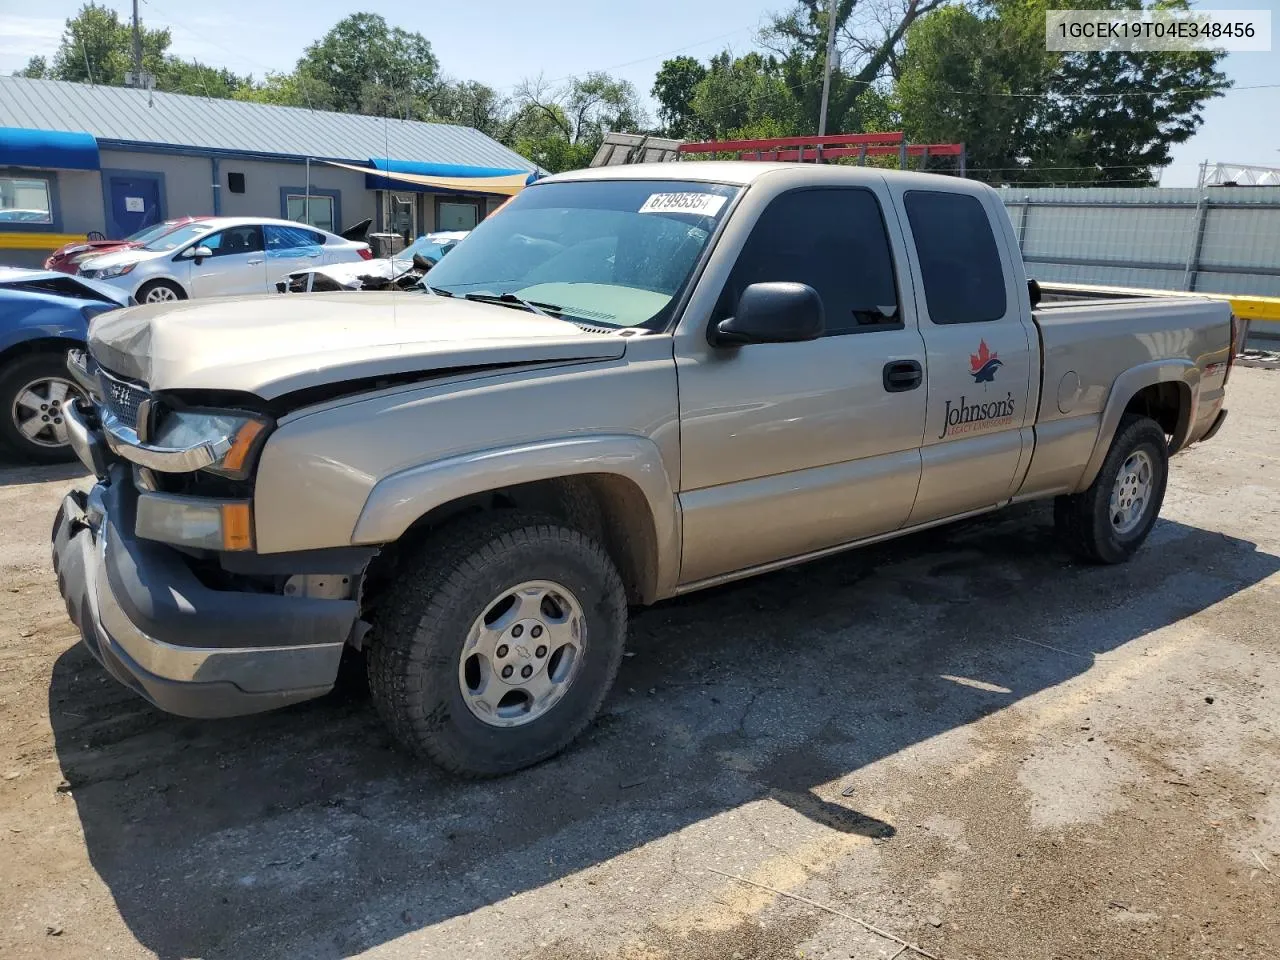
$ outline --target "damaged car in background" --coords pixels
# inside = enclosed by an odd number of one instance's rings
[[[377,290],[408,289],[417,285],[423,276],[465,237],[469,231],[450,231],[426,234],[409,246],[388,258],[380,258],[354,263],[334,264],[299,270],[289,274],[275,284],[278,293],[327,292],[345,290]]]

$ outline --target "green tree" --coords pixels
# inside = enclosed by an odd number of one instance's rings
[[[1044,50],[1044,15],[1048,0],[997,0],[979,8],[948,7],[920,20],[909,33],[896,92],[905,131],[912,140],[965,142],[972,176],[996,182],[1138,185],[1153,182],[1153,173],[1169,163],[1171,147],[1188,139],[1201,126],[1203,105],[1230,85],[1218,68],[1221,53],[1051,53]],[[1139,0],[1090,0],[1090,6],[1139,10]]]
[[[430,119],[470,127],[495,138],[504,137],[510,122],[510,100],[487,85],[474,81],[455,80],[442,82],[430,100]]]
[[[695,89],[691,103],[699,124],[698,131],[702,136],[713,139],[793,135],[801,132],[796,102],[785,82],[780,65],[775,58],[753,52],[736,58],[727,50],[711,58],[706,75]]]
[[[239,100],[284,106],[303,107],[318,110],[334,110],[333,91],[323,82],[293,71],[288,73],[268,72],[262,82],[239,88],[233,92],[232,97]]]
[[[884,93],[877,86],[889,79],[908,29],[921,17],[944,4],[945,0],[836,0],[836,56],[831,75],[827,125],[827,132],[858,132],[869,129],[868,121],[876,115]],[[804,133],[816,132],[819,125],[830,11],[829,0],[801,0],[788,12],[775,16],[760,38],[763,45],[777,56],[782,79],[798,106]]]
[[[42,56],[33,56],[28,61],[27,65],[20,70],[14,72],[14,76],[36,79],[44,78],[49,74],[49,69],[46,58]]]
[[[699,85],[707,76],[708,69],[697,59],[686,55],[663,61],[650,94],[658,103],[658,118],[662,126],[662,132],[668,136],[681,139],[694,139],[702,136],[704,126],[693,107],[693,97]]]
[[[307,47],[296,68],[298,75],[321,84],[330,91],[333,108],[343,112],[363,112],[414,118],[426,112],[431,96],[437,85],[438,63],[427,38],[389,25],[383,16],[369,13],[356,13],[341,20],[318,41]]]
[[[129,25],[121,21],[116,11],[90,1],[84,5],[75,16],[67,19],[59,47],[55,54],[49,75],[52,79],[120,86],[124,84],[126,74],[132,67],[132,32]],[[167,29],[148,29],[144,25],[141,29],[144,71],[159,74],[172,39]]]
[[[645,128],[648,121],[636,90],[630,82],[597,72],[573,80],[558,88],[549,88],[540,81],[525,81],[518,89],[515,96],[516,110],[507,124],[507,133],[502,139],[523,155],[554,172],[588,165],[607,131],[632,131]]]

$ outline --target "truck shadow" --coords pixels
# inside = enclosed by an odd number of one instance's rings
[[[1118,569],[1076,566],[1058,549],[1047,510],[1034,505],[696,595],[637,614],[619,682],[601,720],[566,755],[498,782],[455,783],[392,750],[366,699],[347,693],[272,715],[216,723],[163,716],[108,679],[79,646],[67,651],[55,666],[49,698],[57,752],[81,820],[89,855],[134,937],[161,957],[344,957],[562,878],[749,802],[770,797],[835,830],[890,837],[895,827],[869,816],[841,791],[841,779],[873,762],[1004,708],[1092,669],[1095,657],[1217,603],[1280,570],[1280,559],[1221,534],[1162,520],[1136,560]]]

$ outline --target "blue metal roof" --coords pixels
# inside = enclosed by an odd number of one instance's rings
[[[403,161],[533,172],[537,166],[474,128],[339,113],[115,87],[4,76],[0,78],[0,127],[89,134],[104,148],[139,144],[212,153],[340,160],[367,165],[371,156]]]
[[[63,169],[100,170],[98,143],[91,135],[84,133],[26,129],[0,126],[0,166],[54,167]]]

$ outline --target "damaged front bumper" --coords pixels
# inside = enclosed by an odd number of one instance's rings
[[[102,467],[101,481],[87,494],[76,490],[64,499],[53,526],[53,564],[67,609],[89,650],[116,679],[167,712],[190,717],[225,717],[266,711],[323,695],[333,687],[345,643],[357,621],[357,602],[209,588],[196,577],[185,555],[169,546],[135,537],[137,493],[125,463],[104,464],[100,441],[91,433],[74,446]]]

